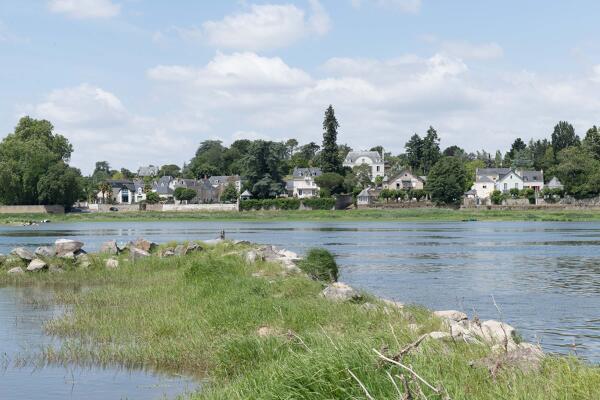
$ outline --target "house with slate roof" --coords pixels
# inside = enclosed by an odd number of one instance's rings
[[[375,151],[350,151],[343,162],[343,166],[353,168],[357,166],[365,165],[369,166],[370,170],[370,176],[372,180],[379,176],[384,177],[385,175],[384,158],[379,152]]]
[[[286,181],[286,189],[290,197],[307,198],[318,196],[319,188],[315,181],[315,178],[323,174],[320,168],[296,168],[293,169],[292,179]]]
[[[543,171],[524,170],[520,169],[502,168],[478,168],[476,171],[476,179],[469,193],[475,197],[481,199],[488,199],[494,191],[498,190],[505,193],[513,189],[521,190],[525,188],[530,188],[539,193],[544,188]]]
[[[159,171],[160,170],[158,166],[150,165],[148,166],[142,166],[138,168],[138,173],[136,174],[140,177],[153,177],[158,175]]]

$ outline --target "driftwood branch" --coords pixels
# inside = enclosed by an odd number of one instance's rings
[[[395,360],[399,360],[405,355],[412,350],[418,347],[429,335],[427,334],[423,334],[416,340],[412,343],[404,347],[393,359]]]
[[[423,378],[417,374],[414,370],[398,361],[389,358],[385,356],[375,349],[372,350],[378,355],[378,356],[384,360],[396,365],[406,370],[411,373],[411,375],[418,379],[419,380],[437,394],[440,394],[439,390],[430,384]]]
[[[397,376],[401,381],[403,385],[405,392],[405,396],[404,394],[403,400],[413,400],[412,394],[411,393],[410,388],[406,379],[404,375],[402,373],[401,375]]]
[[[367,389],[354,373],[349,369],[347,369],[347,370],[352,377],[356,380],[364,392],[366,396],[369,400],[374,400],[374,399],[370,394]]]

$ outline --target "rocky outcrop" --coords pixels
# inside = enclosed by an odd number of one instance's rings
[[[105,265],[107,269],[117,269],[119,266],[119,262],[117,259],[111,258],[107,260],[106,261]]]
[[[273,246],[263,246],[258,248],[257,255],[264,260],[270,262],[276,262],[281,264],[286,272],[295,273],[301,272],[296,264],[301,258],[295,253],[288,250],[279,249]]]
[[[54,248],[49,246],[41,246],[37,248],[36,247],[35,254],[36,255],[40,257],[49,258],[54,257],[56,253]]]
[[[17,247],[19,248],[16,248],[11,251],[11,255],[13,255],[24,261],[30,261],[34,259],[35,257],[34,253],[33,253],[27,249],[22,247]]]
[[[140,259],[146,258],[151,256],[152,255],[148,252],[144,250],[137,248],[134,247],[130,248],[130,258],[132,261],[136,261]]]
[[[101,254],[116,255],[119,253],[119,249],[116,241],[115,240],[111,240],[111,241],[104,242],[101,246],[99,252]]]
[[[360,298],[360,293],[350,286],[341,282],[334,282],[326,287],[321,293],[322,296],[327,299],[337,301],[347,301],[356,299]]]
[[[84,243],[79,241],[68,239],[59,239],[55,241],[55,247],[56,255],[60,257],[66,256],[70,253],[76,254],[84,247]]]
[[[15,267],[7,271],[8,274],[23,274],[24,272],[24,270],[20,267]]]
[[[48,268],[47,263],[40,259],[33,259],[29,264],[26,269],[29,272],[38,272],[44,270]]]
[[[464,313],[459,311],[453,310],[445,310],[443,311],[434,311],[433,314],[438,317],[444,319],[450,320],[455,322],[459,322],[465,320],[469,319],[468,318],[467,314]]]
[[[130,248],[136,248],[144,251],[149,253],[153,251],[158,245],[155,243],[145,239],[141,238],[130,244]]]

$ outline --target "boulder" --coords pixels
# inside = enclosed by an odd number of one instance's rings
[[[176,256],[175,255],[174,249],[170,248],[166,248],[168,249],[164,249],[161,253],[160,256],[164,258]]]
[[[253,250],[249,250],[251,251],[246,252],[245,257],[245,262],[251,264],[255,263],[259,258],[259,256],[257,252]]]
[[[59,239],[55,241],[55,246],[56,254],[60,257],[69,253],[75,254],[83,248],[84,244],[83,242],[69,239]]]
[[[133,247],[142,250],[146,252],[150,252],[154,250],[157,246],[157,244],[155,243],[142,238],[139,239],[132,243],[130,247]]]
[[[64,273],[64,270],[59,266],[51,264],[49,267],[49,272],[52,273]]]
[[[107,269],[117,269],[119,266],[119,262],[117,259],[111,258],[107,260],[106,259],[106,264],[105,264]]]
[[[283,249],[281,250],[279,250],[278,253],[281,257],[293,260],[300,260],[300,258],[297,253],[287,250]]]
[[[508,351],[504,350],[495,352],[485,358],[471,362],[471,366],[477,366],[487,368],[492,376],[496,376],[499,370],[504,369],[517,369],[526,372],[536,371],[540,369],[544,354],[541,348],[536,345],[528,343],[520,343]]]
[[[438,317],[440,318],[458,322],[465,320],[469,319],[468,318],[467,314],[464,313],[459,311],[453,310],[445,310],[443,311],[434,311],[433,314]]]
[[[144,250],[134,247],[133,246],[130,250],[130,257],[132,261],[135,261],[144,258],[149,257],[152,255],[150,253]]]
[[[63,259],[68,260],[74,261],[76,258],[75,254],[72,252],[68,252],[58,256]]]
[[[16,267],[7,271],[8,274],[23,274],[24,272],[22,268],[20,267]]]
[[[235,240],[234,239],[233,244],[238,245],[249,245],[252,244],[248,241],[244,240]]]
[[[193,242],[189,242],[187,246],[187,254],[192,253],[190,252],[202,251],[202,247],[198,244]]]
[[[187,254],[187,246],[182,244],[178,244],[173,251],[176,256],[183,256]]]
[[[428,335],[429,338],[436,340],[443,340],[443,341],[452,339],[452,337],[449,333],[445,332],[435,331],[434,332],[430,332]]]
[[[216,239],[206,240],[202,242],[209,245],[215,245],[220,243],[224,241],[223,239],[217,238],[219,239]]]
[[[514,343],[516,332],[515,328],[505,323],[493,320],[489,320],[482,322],[478,329],[473,327],[471,330],[487,343],[492,345],[497,344],[509,344]]]
[[[29,272],[38,272],[42,270],[47,269],[47,264],[43,260],[37,259],[33,259],[29,264],[26,270]]]
[[[345,301],[359,298],[360,295],[355,289],[348,285],[340,282],[334,282],[326,287],[321,293],[323,297],[327,299],[339,301]]]
[[[30,251],[28,249],[21,247],[20,247],[13,249],[11,252],[11,254],[16,256],[22,260],[26,261],[30,261],[34,259],[35,259],[35,255]]]
[[[49,258],[54,257],[55,255],[55,251],[53,247],[47,246],[42,246],[35,249],[35,255],[42,257]]]
[[[103,243],[100,248],[99,253],[103,254],[116,255],[119,253],[119,249],[115,240],[111,240]]]

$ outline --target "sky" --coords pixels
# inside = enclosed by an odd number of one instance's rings
[[[549,137],[558,120],[569,120],[580,135],[600,120],[600,1],[508,0],[300,0],[296,1],[94,0],[1,0],[0,9],[0,139],[12,132],[20,117],[27,115],[52,121],[56,132],[65,135],[75,146],[71,164],[90,174],[97,160],[108,160],[112,167],[136,170],[140,165],[189,162],[203,140],[222,140],[225,145],[241,138],[279,140],[295,138],[301,143],[321,142],[323,113],[330,103],[334,106],[340,125],[338,141],[359,150],[381,145],[394,154],[400,153],[412,133],[424,134],[430,125],[437,129],[444,147],[456,144],[468,150],[505,151],[517,136],[525,140]]]

